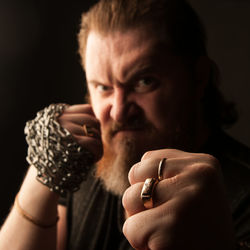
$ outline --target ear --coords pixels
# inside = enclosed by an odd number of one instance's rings
[[[198,58],[195,67],[195,77],[197,93],[197,98],[201,100],[203,98],[205,90],[209,82],[211,73],[212,61],[206,56],[202,56]]]

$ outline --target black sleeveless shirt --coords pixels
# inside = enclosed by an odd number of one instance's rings
[[[68,245],[67,249],[72,250],[129,250],[133,249],[128,242],[122,232],[123,220],[123,208],[121,202],[121,197],[118,197],[104,190],[102,184],[94,176],[94,170],[88,174],[87,180],[82,183],[80,190],[75,193],[68,196],[67,199],[61,199],[59,203],[67,205],[68,211],[67,217],[68,229]],[[200,152],[208,153],[214,155],[220,162],[228,195],[231,205],[232,215],[237,242],[243,244],[250,244],[250,150],[246,147],[220,131],[212,136],[206,145]]]

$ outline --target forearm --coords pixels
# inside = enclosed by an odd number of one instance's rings
[[[18,199],[20,207],[26,213],[42,223],[44,225],[50,225],[54,224],[54,226],[48,228],[44,228],[36,225],[25,218],[17,207],[15,204],[0,231],[0,250],[17,249],[33,250],[46,249],[56,249],[56,226],[57,210],[57,205],[58,195],[52,192],[50,192],[48,188],[40,183],[35,179],[37,170],[31,167],[27,174],[19,192]]]

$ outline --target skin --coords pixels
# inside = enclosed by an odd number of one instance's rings
[[[224,249],[234,249],[232,228],[229,210],[219,170],[219,165],[216,159],[209,155],[203,154],[194,154],[172,149],[164,150],[149,151],[142,157],[141,161],[132,167],[129,174],[129,178],[131,185],[126,191],[123,197],[123,204],[128,216],[123,227],[123,231],[132,246],[136,249],[202,249]],[[145,179],[150,177],[157,178],[157,169],[159,162],[159,158],[167,157],[163,172],[163,179],[156,187],[154,193],[154,207],[151,209],[145,209],[140,199],[140,193]]]
[[[92,31],[88,38],[85,64],[91,104],[75,105],[68,108],[58,119],[61,125],[70,131],[79,143],[93,153],[96,161],[103,158],[103,145],[108,143],[114,156],[119,155],[119,151],[125,148],[123,141],[129,139],[133,140],[134,158],[133,166],[127,166],[130,185],[123,190],[123,204],[126,217],[123,229],[124,234],[134,249],[170,250],[197,249],[209,250],[234,249],[233,235],[229,207],[226,197],[218,161],[211,155],[191,153],[199,149],[210,133],[203,120],[201,101],[208,77],[209,61],[201,57],[191,71],[187,60],[173,55],[166,44],[162,47],[162,42],[156,34],[141,29],[118,32],[104,36]],[[58,205],[58,196],[36,180],[36,169],[31,166],[19,191],[19,202],[22,209],[45,224],[51,224],[59,214],[58,225],[45,230],[32,224],[20,214],[14,206],[0,231],[0,249],[61,249],[66,249],[67,228],[66,217],[66,208]],[[146,178],[152,177],[156,178],[158,165],[162,158],[167,158],[163,167],[163,180],[158,183],[153,194],[154,208],[145,209],[140,198],[141,189]],[[83,124],[89,125],[96,136],[88,137],[82,130]],[[110,130],[115,123],[120,128],[110,135]],[[141,125],[131,126],[138,117]]]
[[[95,162],[101,158],[103,151],[101,138],[100,131],[100,124],[94,115],[91,105],[87,104],[83,105],[73,105],[66,109],[63,113],[58,119],[59,123],[71,133],[77,141],[80,144],[88,148],[89,151],[92,152],[95,157]],[[91,127],[91,131],[96,135],[94,137],[90,137],[85,135],[83,131],[83,123]]]
[[[88,37],[86,53],[86,76],[93,110],[96,117],[100,122],[104,142],[105,140],[105,134],[110,128],[112,123],[124,124],[124,128],[111,139],[108,142],[111,147],[118,150],[117,146],[125,138],[134,138],[136,141],[137,150],[140,157],[148,150],[166,147],[181,147],[184,149],[195,148],[202,143],[196,140],[198,138],[205,139],[193,134],[200,132],[201,125],[200,114],[200,97],[198,89],[194,85],[194,76],[188,69],[185,61],[181,57],[175,56],[166,45],[154,35],[150,36],[143,30],[139,32],[134,30],[124,34],[118,32],[104,37],[92,31]],[[149,134],[143,126],[140,130],[126,129],[132,121],[140,116],[141,123],[145,122],[149,123],[154,133]],[[190,132],[193,136],[187,136]]]
[[[135,249],[205,249],[233,249],[233,236],[229,206],[227,201],[221,176],[219,163],[214,157],[204,154],[191,153],[170,148],[188,149],[195,151],[199,149],[209,135],[209,131],[202,118],[201,100],[208,77],[208,60],[198,60],[195,69],[191,72],[187,61],[174,55],[166,44],[162,47],[162,42],[153,34],[141,29],[121,33],[117,32],[103,36],[96,32],[91,32],[88,38],[85,61],[88,86],[91,101],[91,105],[79,105],[78,114],[70,119],[71,125],[65,121],[69,118],[63,115],[60,119],[61,123],[76,135],[76,139],[84,145],[89,147],[100,159],[101,149],[101,143],[96,138],[89,142],[81,133],[80,127],[83,123],[92,124],[98,130],[97,124],[100,123],[102,140],[107,142],[117,155],[125,138],[133,138],[135,142],[135,148],[139,159],[130,170],[129,175],[130,187],[124,192],[123,202],[126,218],[123,229],[124,234]],[[159,162],[164,157],[168,158],[163,167],[163,179],[156,187],[154,194],[154,207],[150,209],[145,209],[140,198],[140,193],[145,179],[151,177],[157,178],[157,170]],[[144,125],[137,130],[128,126],[136,117],[140,117],[142,122],[146,121],[154,131],[150,134]],[[123,124],[122,128],[110,138],[106,136],[113,123]],[[70,126],[76,122],[73,118],[81,114],[85,109],[89,110],[87,115],[82,115],[77,127]],[[175,133],[180,139],[175,139]],[[74,113],[74,106],[70,111]]]

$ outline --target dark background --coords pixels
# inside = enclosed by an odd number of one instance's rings
[[[33,118],[37,111],[54,102],[65,102],[71,104],[83,102],[84,90],[84,75],[79,62],[79,57],[77,53],[77,34],[79,27],[81,13],[96,1],[62,1],[57,5],[51,5],[55,1],[37,0],[24,1],[18,0],[0,0],[0,115],[1,119],[0,128],[1,157],[0,166],[0,192],[1,197],[0,208],[0,224],[2,223],[13,201],[15,195],[18,190],[28,165],[25,160],[27,148],[23,131],[26,121]],[[240,114],[240,118],[236,125],[227,132],[250,147],[250,140],[249,131],[250,123],[249,113],[250,107],[249,93],[250,75],[249,71],[250,65],[250,0],[189,0],[201,16],[208,33],[208,47],[210,55],[218,64],[222,73],[222,89],[228,99],[235,101]]]

